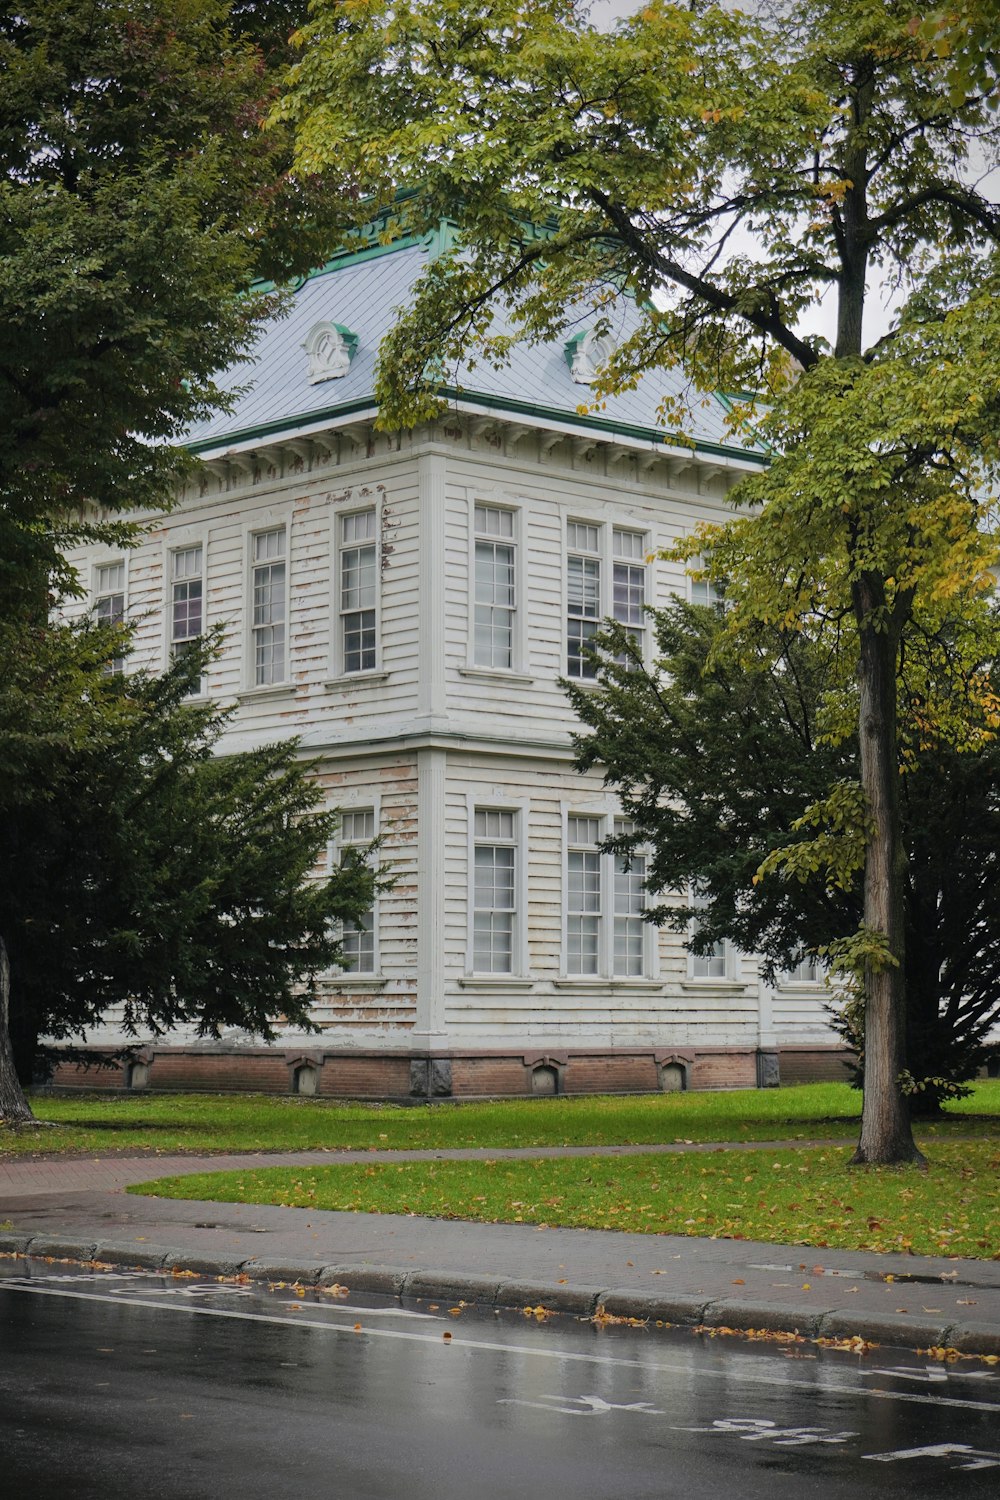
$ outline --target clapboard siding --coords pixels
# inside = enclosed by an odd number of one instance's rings
[[[321,763],[320,780],[332,805],[380,807],[381,860],[396,882],[378,901],[379,973],[373,978],[327,975],[320,983],[314,1012],[330,1046],[405,1047],[410,1033],[439,1038],[444,1047],[732,1047],[832,1041],[820,992],[800,985],[764,989],[752,957],[735,957],[727,983],[693,980],[682,933],[652,931],[646,973],[639,979],[574,980],[564,973],[564,817],[575,810],[613,819],[617,803],[595,772],[582,777],[572,767],[569,740],[574,721],[558,679],[565,668],[566,521],[597,524],[608,541],[615,525],[642,533],[649,554],[669,546],[699,523],[726,515],[723,468],[622,452],[604,443],[477,429],[459,417],[392,440],[364,428],[212,464],[128,556],[128,600],[138,665],[160,670],[168,656],[167,611],[170,550],[199,541],[205,550],[206,624],[225,626],[225,645],[205,676],[208,695],[237,707],[220,749],[237,749],[293,733]],[[517,807],[522,878],[523,961],[516,984],[469,974],[470,808]],[[478,671],[472,656],[472,515],[477,501],[509,508],[516,514],[518,647],[512,673]],[[371,505],[378,508],[380,575],[378,671],[367,676],[338,675],[338,547],[342,514]],[[248,681],[250,538],[272,525],[288,527],[289,681],[256,693]],[[682,566],[657,557],[647,563],[647,599],[660,604],[688,587]],[[76,558],[85,583],[109,550],[88,546]],[[429,884],[444,893],[438,928],[425,931]],[[606,605],[610,609],[610,544],[602,552]]]
[[[582,1044],[614,1046],[669,1042],[676,1045],[756,1045],[759,1038],[759,1002],[757,969],[750,959],[741,959],[735,981],[722,985],[690,980],[682,935],[664,930],[650,936],[658,951],[647,975],[635,983],[623,978],[575,981],[564,973],[562,914],[564,898],[563,814],[572,809],[614,816],[617,805],[596,774],[581,778],[570,763],[456,753],[448,755],[444,872],[446,895],[444,933],[447,1031],[457,1044],[489,1046],[551,1044],[575,1039]],[[521,920],[527,924],[527,988],[505,985],[503,976],[470,978],[468,945],[471,878],[469,859],[469,811],[477,807],[518,808],[520,855],[525,864]]]

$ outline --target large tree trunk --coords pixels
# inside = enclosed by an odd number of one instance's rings
[[[8,1027],[10,983],[10,970],[6,944],[0,935],[0,1124],[15,1126],[37,1123],[29,1106],[17,1075]]]
[[[905,1063],[905,985],[904,908],[905,853],[900,824],[896,719],[896,633],[883,617],[874,629],[873,614],[883,604],[883,590],[879,579],[867,574],[855,587],[855,604],[861,635],[859,733],[861,777],[871,823],[866,849],[863,919],[868,930],[885,936],[890,962],[867,961],[865,968],[865,1065],[861,1136],[851,1164],[897,1164],[923,1161],[912,1136],[908,1104],[899,1082]]]

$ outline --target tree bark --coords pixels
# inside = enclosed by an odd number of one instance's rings
[[[10,969],[6,945],[0,935],[0,1123],[10,1126],[37,1124],[20,1083],[15,1065],[8,1027],[10,984]]]
[[[871,824],[865,849],[864,918],[866,929],[885,936],[890,962],[866,962],[864,977],[865,1001],[865,1065],[861,1135],[851,1163],[891,1165],[924,1161],[913,1140],[908,1104],[899,1082],[905,1063],[905,1010],[906,1006],[904,892],[906,852],[901,838],[896,713],[896,667],[897,631],[883,618],[873,617],[884,601],[881,580],[869,573],[855,585],[855,607],[860,626],[859,729],[861,779]]]

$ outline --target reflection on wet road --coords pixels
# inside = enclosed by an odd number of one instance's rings
[[[44,1500],[268,1499],[305,1493],[356,1500],[546,1495],[598,1500],[713,1494],[726,1487],[741,1500],[859,1496],[875,1491],[910,1497],[994,1497],[1000,1489],[1000,1369],[969,1360],[951,1366],[891,1349],[860,1356],[807,1344],[761,1345],[661,1328],[601,1327],[569,1317],[537,1318],[422,1302],[402,1306],[387,1299],[142,1274],[105,1272],[3,1259],[0,1263],[0,1439],[6,1493]]]

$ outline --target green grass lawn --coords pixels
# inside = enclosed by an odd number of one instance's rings
[[[280,1151],[319,1148],[421,1148],[634,1144],[665,1142],[828,1138],[846,1140],[856,1135],[861,1096],[844,1084],[820,1084],[776,1090],[519,1100],[406,1107],[343,1104],[259,1095],[38,1095],[33,1108],[52,1128],[16,1132],[0,1128],[0,1155],[119,1150],[142,1152]],[[977,1084],[973,1097],[950,1107],[947,1121],[921,1128],[926,1139],[958,1134],[1000,1133],[1000,1081]]]
[[[439,1217],[765,1240],[807,1246],[1000,1258],[1000,1142],[937,1142],[931,1147],[930,1169],[846,1169],[849,1146],[835,1144],[819,1149],[743,1153],[734,1151],[637,1158],[588,1158],[461,1162],[378,1162],[307,1169],[269,1168],[164,1179],[129,1190],[158,1196],[426,1215]]]

